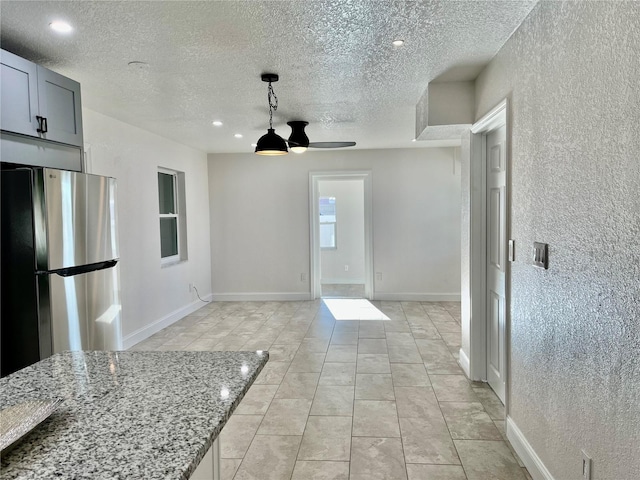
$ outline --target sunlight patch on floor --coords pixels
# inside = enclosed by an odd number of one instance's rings
[[[375,307],[372,303],[365,299],[328,299],[323,299],[323,303],[328,307],[335,320],[391,320],[385,314]]]

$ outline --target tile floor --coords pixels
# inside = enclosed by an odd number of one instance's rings
[[[363,298],[365,293],[365,284],[321,284],[322,297],[362,298]]]
[[[132,348],[136,350],[269,350],[270,360],[225,427],[221,436],[222,471],[224,480],[314,480],[434,480],[531,479],[506,440],[504,429],[504,409],[499,400],[485,384],[468,382],[456,360],[460,346],[460,304],[452,302],[373,302],[390,320],[335,320],[325,305],[319,300],[306,302],[229,302],[211,303]]]

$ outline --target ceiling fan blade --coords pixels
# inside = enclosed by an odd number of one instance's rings
[[[357,142],[353,141],[338,141],[334,142],[310,142],[309,145],[310,148],[338,148],[355,146]]]

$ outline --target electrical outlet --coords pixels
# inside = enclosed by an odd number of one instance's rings
[[[300,276],[300,281],[303,282],[307,280],[307,276],[306,273],[301,273]]]
[[[376,280],[378,281],[382,281],[382,272],[376,272]]]
[[[345,265],[344,268],[345,272],[348,272],[349,270],[349,265]]]
[[[193,283],[189,283],[189,292],[193,292],[194,286],[194,284]]]
[[[584,450],[581,451],[582,455],[582,480],[591,480],[591,466],[592,460],[587,454]]]

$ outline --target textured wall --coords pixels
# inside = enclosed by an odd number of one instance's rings
[[[512,267],[511,416],[556,480],[581,478],[581,448],[593,456],[593,480],[637,480],[640,470],[640,131],[640,21],[640,2],[542,2],[538,5],[477,80],[476,119],[481,117],[504,97],[510,97],[512,117],[512,236],[516,241],[517,260]],[[531,267],[529,257],[533,240],[550,244],[550,267],[547,271]]]

